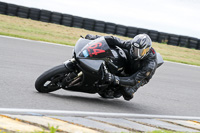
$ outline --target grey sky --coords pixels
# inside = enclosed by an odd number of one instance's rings
[[[143,28],[146,28],[163,32],[173,33],[175,34],[186,35],[195,37],[200,38],[200,0],[0,0],[3,1],[13,3],[30,7],[33,7],[70,14],[89,18],[106,21],[107,22],[114,22],[114,23]]]

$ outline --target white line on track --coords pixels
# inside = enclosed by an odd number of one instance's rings
[[[58,45],[56,46],[68,47],[72,48],[75,46],[72,46],[61,44],[46,42],[42,41],[38,41],[26,39],[13,37],[8,36],[0,35],[0,37],[5,38],[15,39],[20,40],[32,42],[36,42],[45,44]],[[193,67],[197,67],[200,68],[200,66],[191,65],[187,64],[179,63],[168,61],[164,61],[167,62],[177,64],[187,66]]]
[[[168,61],[163,61],[166,62],[176,64],[185,66],[194,67],[200,68],[200,66],[191,65],[187,64],[180,63]]]
[[[34,114],[43,115],[49,115],[66,116],[92,116],[105,117],[109,117],[126,118],[137,118],[154,119],[174,119],[191,120],[200,120],[200,117],[183,116],[179,116],[161,115],[155,115],[141,114],[137,114],[119,113],[114,113],[98,112],[94,112],[76,111],[72,111],[56,110],[52,110],[34,109],[28,109],[10,108],[0,108],[0,113],[3,114],[14,114],[21,115],[19,114],[28,115]]]
[[[13,39],[25,41],[37,43],[49,44],[54,45],[65,47],[68,47],[73,48],[74,46],[67,45],[54,43],[41,41],[32,40],[20,38],[7,36],[1,35],[0,36],[0,37],[4,38]]]

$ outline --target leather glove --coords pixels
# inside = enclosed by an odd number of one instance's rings
[[[93,36],[91,34],[87,34],[85,37],[85,39],[89,39],[90,40]]]
[[[106,83],[115,85],[119,85],[119,77],[118,76],[114,76],[114,75],[110,73],[106,73],[105,76],[105,81]]]
[[[87,34],[85,37],[85,39],[94,40],[102,36],[96,35]]]

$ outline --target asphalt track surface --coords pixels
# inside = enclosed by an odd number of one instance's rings
[[[54,110],[77,111],[99,112],[143,114],[158,115],[198,116],[200,116],[200,67],[197,67],[175,63],[167,62],[156,71],[155,75],[148,84],[138,90],[134,98],[130,102],[126,101],[122,98],[109,100],[101,98],[98,94],[90,94],[60,90],[47,94],[42,94],[37,92],[34,87],[35,80],[39,75],[50,68],[63,63],[66,60],[71,58],[72,51],[72,47],[60,45],[55,45],[42,42],[11,38],[0,36],[0,108],[42,109]]]

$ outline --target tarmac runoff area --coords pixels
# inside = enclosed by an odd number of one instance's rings
[[[87,112],[73,111],[44,110],[20,109],[10,109],[0,108],[0,131],[17,132],[28,132],[41,131],[45,130],[48,131],[48,125],[56,127],[58,126],[58,132],[84,133],[119,132],[144,132],[151,131],[160,130],[164,129],[165,130],[187,132],[200,132],[200,117],[171,116],[161,115],[150,115],[134,114],[112,113]]]

